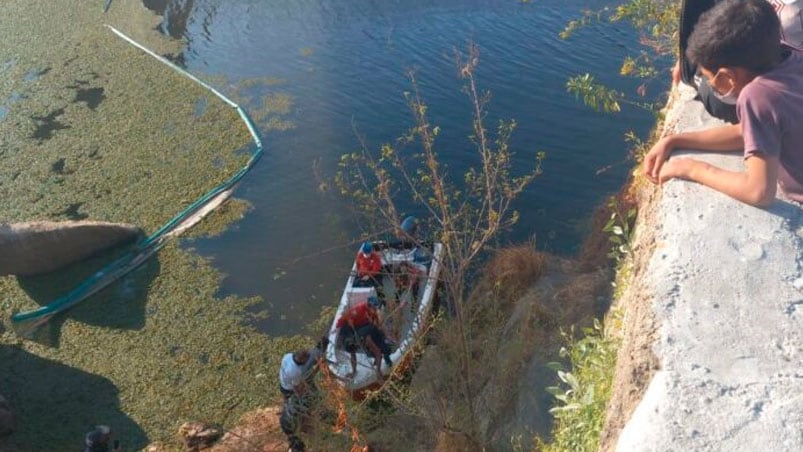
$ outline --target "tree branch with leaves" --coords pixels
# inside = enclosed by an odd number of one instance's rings
[[[360,137],[362,148],[358,151],[342,156],[335,182],[341,193],[354,200],[365,219],[378,230],[399,225],[402,211],[422,217],[431,232],[429,239],[443,243],[441,283],[453,315],[452,326],[458,331],[460,354],[459,364],[462,395],[470,413],[474,412],[474,395],[476,391],[472,381],[471,322],[465,315],[471,276],[479,257],[498,236],[517,222],[518,216],[511,204],[540,173],[545,153],[536,151],[525,165],[520,161],[514,166],[514,153],[508,144],[517,122],[500,120],[493,131],[488,130],[486,109],[491,94],[479,88],[476,77],[480,56],[478,48],[470,44],[466,54],[455,52],[458,72],[472,112],[471,134],[468,143],[471,149],[462,160],[469,167],[460,173],[450,171],[438,151],[440,128],[431,122],[414,73],[409,74],[412,89],[405,97],[413,118],[413,126],[392,144],[383,144],[377,152],[370,149]]]

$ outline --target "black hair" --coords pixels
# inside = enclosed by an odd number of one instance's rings
[[[305,363],[308,361],[309,357],[309,351],[305,349],[301,349],[294,352],[292,356],[293,356],[293,360],[296,364],[300,365]],[[305,356],[306,354],[307,358],[308,359],[306,359],[300,363],[299,364],[298,360],[301,356]]]
[[[771,69],[781,61],[780,22],[771,4],[765,0],[724,0],[702,14],[689,39],[686,55],[695,64],[713,72],[723,67],[740,67],[748,70],[755,74],[761,74]]]

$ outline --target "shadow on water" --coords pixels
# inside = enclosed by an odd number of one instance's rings
[[[102,87],[96,87],[98,88],[77,89],[75,98],[73,102],[84,102],[89,109],[95,110],[97,107],[106,97],[104,93],[105,89]]]
[[[96,294],[81,302],[66,312],[56,316],[37,330],[31,339],[42,344],[55,347],[59,347],[61,326],[67,318],[86,324],[124,330],[138,330],[144,327],[148,292],[151,282],[160,274],[160,263],[157,256],[152,257],[141,266]],[[43,306],[66,294],[88,277],[108,263],[124,254],[131,245],[114,249],[48,274],[30,277],[18,277],[18,283],[31,299]]]
[[[143,5],[158,15],[162,16],[165,20],[156,28],[161,32],[175,39],[179,39],[183,38],[193,14],[195,6],[195,0],[143,0]],[[206,24],[211,23],[211,18],[214,17],[217,6],[213,5],[204,5],[204,13],[208,15],[203,21]]]
[[[10,436],[0,439],[0,451],[81,450],[84,434],[99,424],[109,425],[126,450],[134,450],[147,444],[148,439],[144,431],[121,410],[118,389],[106,378],[36,356],[16,346],[0,345],[0,391],[7,398],[17,415],[17,430]]]
[[[79,212],[80,208],[84,205],[83,201],[78,203],[72,203],[64,209],[62,211],[56,212],[56,215],[65,217],[73,221],[77,221],[84,220],[88,218],[88,214]],[[59,174],[64,174],[63,172],[55,171]],[[58,166],[55,163],[54,166]]]
[[[89,87],[91,80],[96,80],[101,77],[96,73],[92,72],[88,74],[90,80],[75,80],[75,84],[68,85],[65,87],[76,90],[75,98],[73,99],[73,103],[84,102],[89,109],[94,111],[101,102],[106,99],[105,92],[105,88],[101,87]]]
[[[41,143],[45,140],[52,138],[54,131],[72,128],[58,121],[57,118],[65,113],[65,108],[59,108],[44,116],[38,116],[34,115],[30,118],[37,122],[36,128],[30,138],[36,139]]]

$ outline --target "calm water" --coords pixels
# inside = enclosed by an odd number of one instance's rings
[[[515,0],[374,0],[278,0],[271,2],[248,0],[145,1],[146,5],[166,15],[162,30],[189,42],[181,58],[193,73],[222,74],[234,81],[258,76],[285,79],[283,84],[262,83],[249,91],[254,97],[282,92],[292,96],[291,120],[296,128],[266,136],[266,157],[244,181],[236,195],[253,203],[254,210],[221,237],[189,242],[226,274],[221,292],[262,296],[269,318],[259,324],[269,334],[292,333],[317,316],[321,306],[335,303],[346,277],[359,229],[336,195],[319,192],[312,161],[319,159],[321,173],[332,176],[339,155],[359,149],[353,124],[373,147],[395,138],[411,124],[402,93],[410,88],[405,72],[414,67],[433,120],[443,131],[440,144],[442,158],[456,171],[461,168],[461,158],[469,148],[468,105],[457,79],[453,51],[471,40],[481,48],[480,84],[492,92],[489,126],[499,117],[514,118],[520,123],[512,141],[522,163],[541,150],[548,152],[543,173],[517,204],[522,220],[504,240],[519,241],[535,235],[540,248],[564,254],[575,253],[591,210],[622,185],[632,163],[620,164],[627,155],[622,136],[628,129],[644,135],[655,119],[647,112],[627,108],[617,116],[593,113],[565,91],[565,80],[571,75],[587,72],[599,74],[601,80],[632,95],[638,83],[618,77],[618,68],[624,54],[637,52],[635,34],[622,25],[599,25],[582,31],[569,41],[560,40],[557,33],[583,8],[601,3],[575,0],[541,0],[523,4]],[[599,168],[615,166],[598,174]]]

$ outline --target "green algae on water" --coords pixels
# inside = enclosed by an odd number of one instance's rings
[[[137,224],[149,233],[241,167],[247,159],[248,133],[235,111],[191,81],[116,37],[102,25],[107,22],[159,53],[178,53],[184,43],[162,37],[154,29],[159,20],[135,0],[118,0],[105,16],[94,3],[75,0],[8,0],[2,3],[7,22],[0,30],[0,99],[12,99],[0,124],[0,191],[2,222],[81,218]],[[53,274],[34,278],[0,277],[0,392],[9,399],[19,415],[18,432],[0,441],[0,450],[68,450],[80,446],[84,434],[99,423],[110,424],[128,451],[144,447],[148,442],[171,440],[182,421],[201,420],[228,425],[246,411],[271,403],[277,395],[275,380],[282,353],[310,342],[303,336],[271,338],[254,331],[242,322],[247,308],[257,302],[256,298],[216,297],[222,276],[205,260],[173,243],[132,273],[49,323],[32,342],[15,336],[8,319],[12,313],[48,303],[124,250],[118,249]],[[216,234],[246,213],[248,204],[235,201],[205,220],[194,235]],[[263,123],[285,126],[291,99],[277,95],[278,103],[255,101]],[[207,99],[199,110],[198,99]]]
[[[212,212],[200,223],[184,233],[183,237],[188,238],[209,237],[213,237],[222,233],[230,224],[243,218],[248,211],[252,209],[252,205],[245,200],[233,198],[229,200]]]
[[[293,97],[287,93],[279,91],[279,86],[286,84],[285,80],[272,77],[255,77],[242,79],[235,82],[220,74],[211,75],[207,74],[200,74],[199,78],[214,86],[221,86],[230,98],[248,111],[253,120],[269,131],[284,131],[294,128],[295,124],[287,118],[292,111],[294,103]],[[271,87],[271,92],[263,94],[254,90],[258,87]]]

